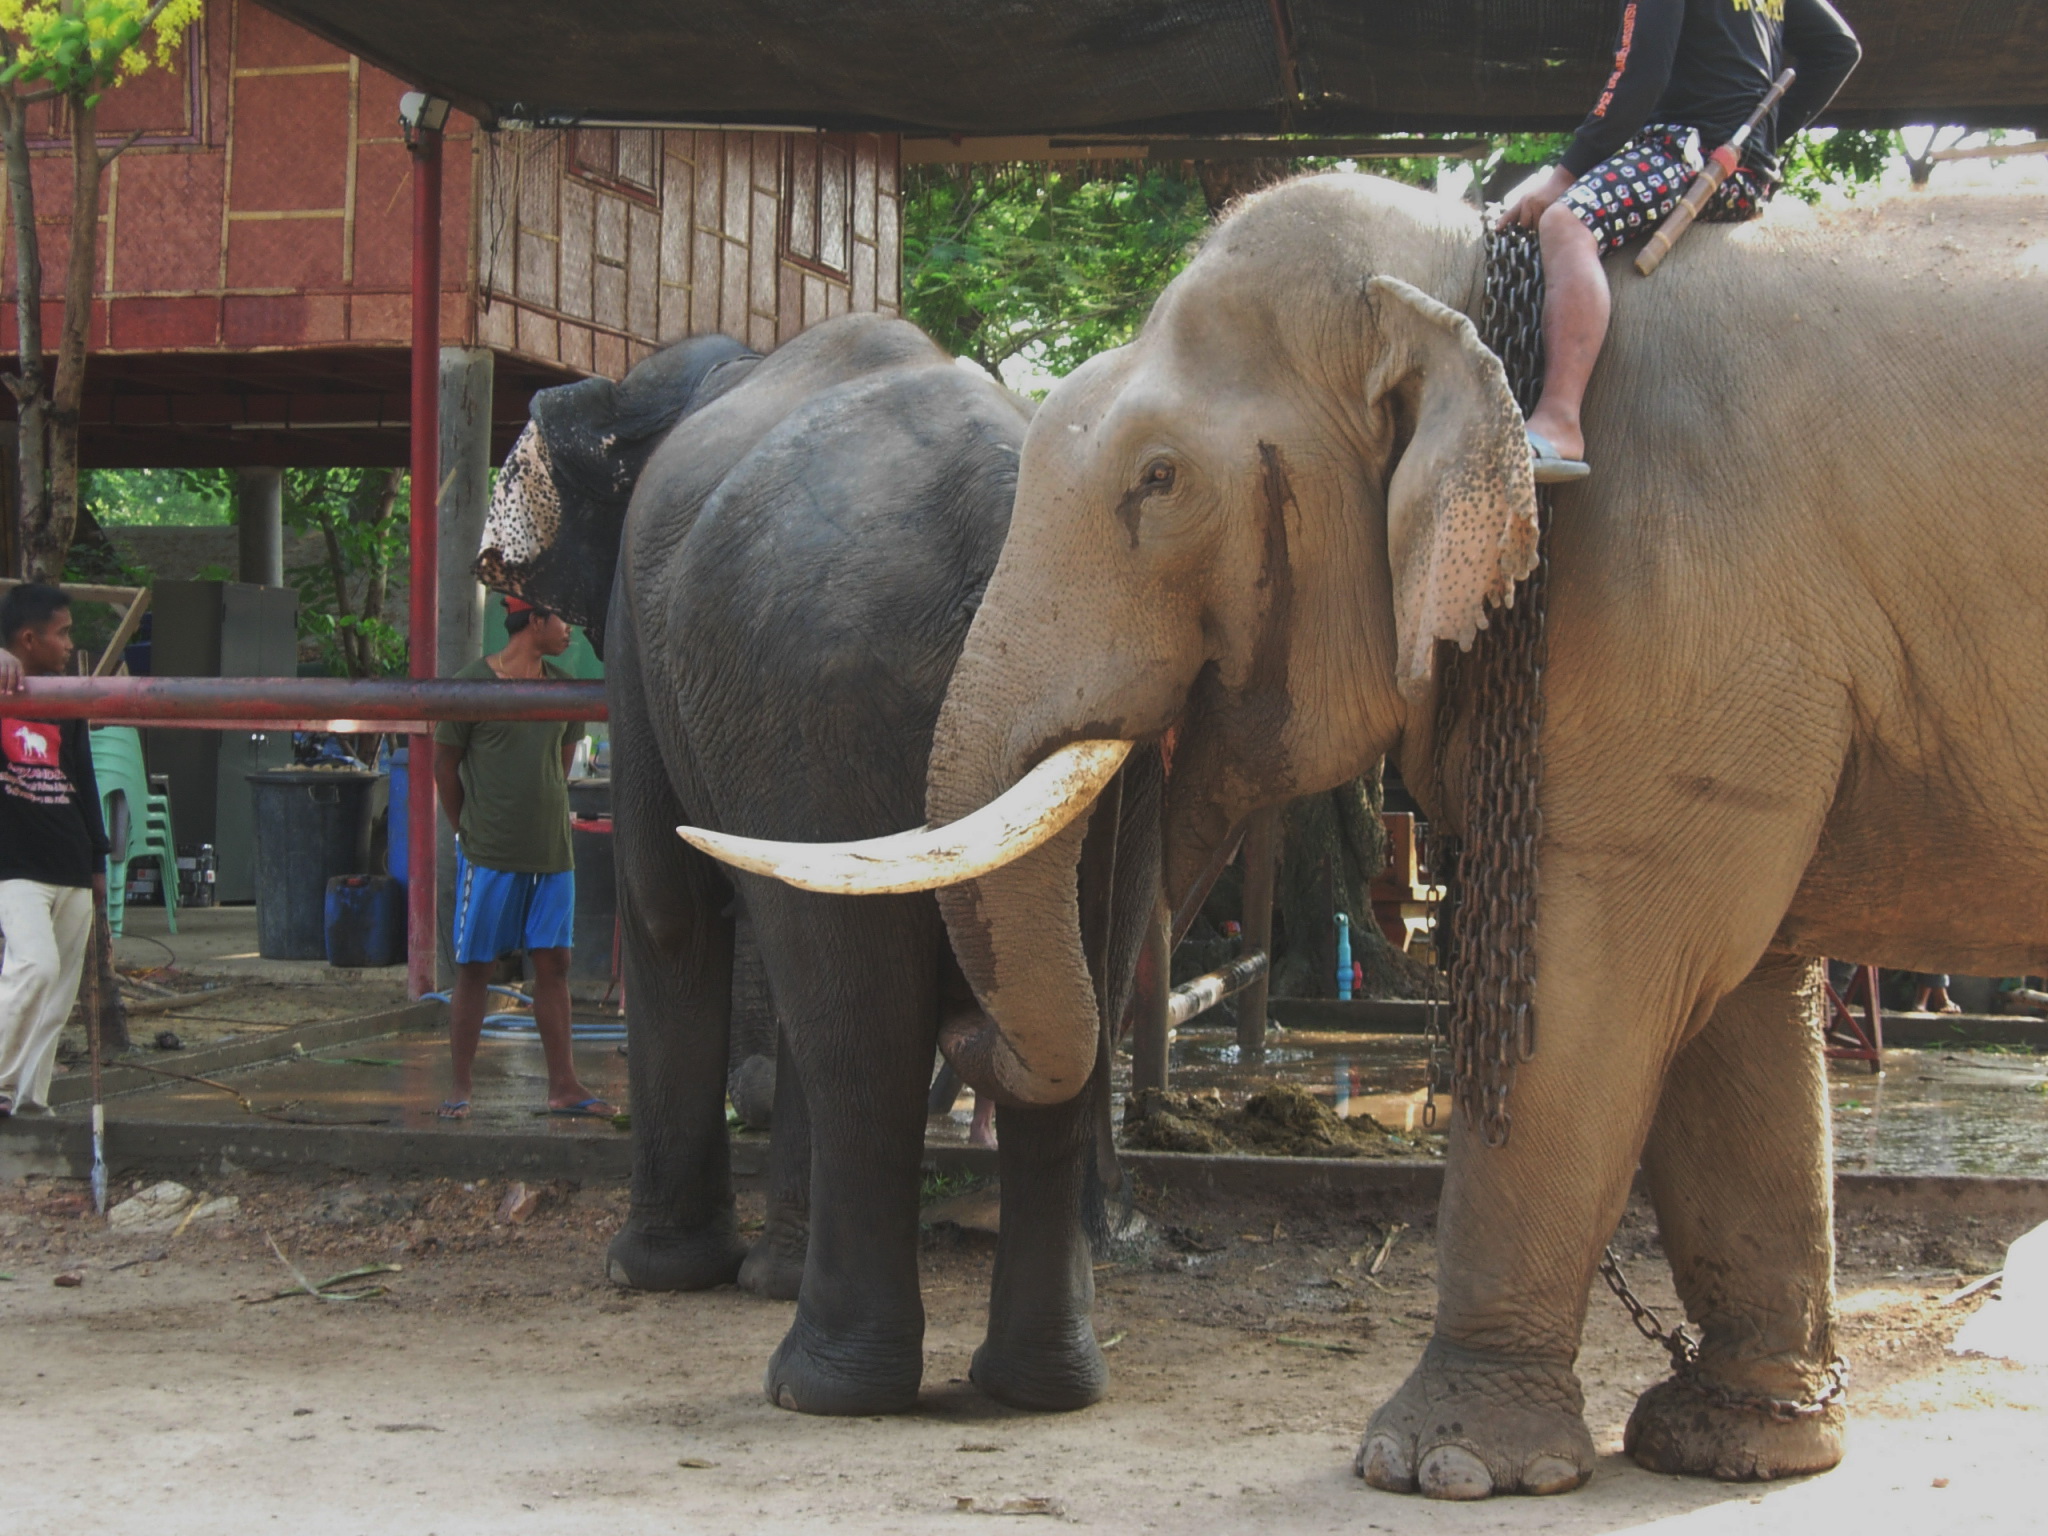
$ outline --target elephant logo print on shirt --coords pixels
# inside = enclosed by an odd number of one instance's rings
[[[60,727],[48,723],[0,719],[0,794],[39,805],[60,806],[75,803],[74,787],[60,765]]]
[[[5,758],[8,762],[21,765],[54,766],[57,760],[57,734],[55,728],[48,725],[18,721],[10,721],[5,724],[4,737]]]

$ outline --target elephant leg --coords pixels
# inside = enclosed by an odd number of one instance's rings
[[[1086,1090],[1068,1103],[1050,1107],[998,1108],[1001,1216],[986,1340],[975,1354],[970,1376],[983,1391],[1009,1406],[1046,1411],[1072,1410],[1098,1401],[1107,1389],[1108,1371],[1093,1330],[1092,1252],[1085,1218],[1089,1200],[1101,1201],[1093,1137],[1099,1097],[1107,1091],[1105,1067],[1099,1065]]]
[[[1765,1406],[1732,1406],[1721,1394],[1810,1405],[1829,1385],[1834,1352],[1832,1187],[1817,963],[1773,954],[1719,1004],[1708,1026],[1683,1049],[1671,1068],[1643,1158],[1678,1290],[1701,1341],[1696,1387],[1674,1376],[1642,1395],[1631,1417],[1624,1444],[1636,1461],[1650,1470],[1748,1481],[1825,1471],[1842,1458],[1846,1413],[1839,1394],[1818,1411],[1780,1418]]]
[[[799,1296],[809,1234],[811,1134],[808,1107],[795,1054],[785,1034],[778,1039],[768,1202],[765,1226],[740,1269],[739,1285],[767,1299],[789,1301]]]
[[[1562,903],[1545,921],[1546,956],[1585,957],[1538,970],[1538,1048],[1514,1073],[1507,1143],[1490,1148],[1461,1107],[1453,1109],[1438,1232],[1438,1305],[1434,1335],[1409,1380],[1373,1416],[1359,1449],[1355,1468],[1373,1487],[1451,1499],[1566,1492],[1591,1477],[1595,1457],[1574,1366],[1591,1282],[1604,1244],[1622,1213],[1670,1051],[1701,982],[1672,964],[1641,918],[1622,907]],[[1562,858],[1545,871],[1545,885],[1568,891],[1585,884]]]
[[[913,1407],[922,1376],[924,1323],[918,1276],[918,1207],[927,1085],[937,1029],[936,978],[942,935],[929,897],[875,897],[856,903],[749,882],[748,895],[788,1052],[778,1073],[793,1065],[801,1078],[811,1131],[809,1236],[793,1325],[771,1359],[764,1387],[771,1402],[799,1412],[868,1415]]]
[[[640,703],[630,641],[622,635],[611,662],[615,850],[627,1002],[628,1069],[632,1117],[633,1164],[630,1214],[608,1249],[607,1274],[618,1285],[647,1290],[701,1290],[734,1280],[745,1253],[734,1210],[725,1101],[733,935],[728,892],[709,861],[683,845],[672,829],[685,818]]]

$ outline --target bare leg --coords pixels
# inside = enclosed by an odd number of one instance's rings
[[[970,1145],[993,1149],[997,1144],[995,1125],[995,1101],[977,1090],[968,1141]]]
[[[1546,437],[1563,458],[1582,458],[1586,449],[1579,411],[1608,328],[1611,298],[1594,233],[1561,201],[1544,210],[1538,226],[1544,265],[1543,328],[1546,364],[1544,392],[1527,422],[1530,430]]]
[[[549,1108],[560,1109],[578,1106],[593,1097],[579,1080],[574,1069],[571,1024],[571,1005],[567,980],[571,951],[565,946],[530,951],[534,971],[533,1014],[547,1064]]]
[[[459,964],[450,1002],[451,1089],[448,1102],[450,1106],[466,1105],[471,1097],[473,1071],[486,1009],[489,983],[496,965],[491,960]],[[447,1118],[462,1118],[457,1113]]]

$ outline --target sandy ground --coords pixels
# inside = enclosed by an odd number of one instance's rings
[[[1845,1344],[1856,1374],[1851,1459],[1834,1475],[1765,1488],[1670,1480],[1639,1471],[1617,1453],[1631,1397],[1659,1375],[1659,1358],[1603,1296],[1593,1306],[1581,1368],[1602,1463],[1590,1487],[1566,1498],[1451,1507],[1373,1493],[1349,1475],[1349,1456],[1366,1415],[1407,1371],[1429,1327],[1434,1267],[1426,1232],[1402,1232],[1377,1280],[1363,1273],[1384,1234],[1367,1223],[1326,1221],[1311,1209],[1157,1211],[1159,1236],[1098,1271],[1098,1335],[1115,1341],[1111,1399],[1084,1413],[1043,1418],[1000,1409],[964,1381],[984,1313],[992,1240],[947,1224],[931,1229],[924,1257],[928,1362],[920,1410],[902,1417],[831,1422],[778,1411],[760,1397],[761,1371],[792,1310],[736,1292],[641,1297],[602,1284],[597,1257],[624,1210],[621,1191],[551,1189],[529,1223],[494,1225],[502,1187],[241,1178],[221,1188],[243,1202],[229,1222],[176,1235],[119,1235],[84,1213],[79,1185],[33,1181],[0,1190],[0,1304],[10,1528],[143,1532],[696,1532],[968,1529],[1003,1506],[1101,1530],[1440,1531],[1792,1530],[1856,1518],[1884,1531],[2039,1529],[2032,1471],[2048,1441],[2048,1373],[1945,1357],[1943,1346],[1972,1305],[1934,1307],[1959,1274],[1989,1268],[2010,1233],[1889,1221],[1845,1233]],[[352,1302],[255,1301],[289,1282],[265,1232],[313,1279],[373,1260],[401,1263],[384,1296]],[[1671,1295],[1648,1225],[1634,1216],[1621,1237],[1648,1298]]]

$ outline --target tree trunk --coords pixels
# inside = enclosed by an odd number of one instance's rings
[[[19,371],[7,383],[17,402],[17,516],[13,558],[22,577],[34,579],[45,574],[39,562],[49,518],[48,453],[48,399],[44,371],[42,325],[42,273],[27,136],[27,108],[11,96],[0,92],[0,137],[3,141],[17,256],[17,312]]]
[[[48,515],[41,547],[32,553],[53,581],[61,578],[76,527],[79,483],[79,432],[97,253],[99,190],[104,169],[96,137],[96,105],[79,96],[70,97],[73,170],[70,241],[64,288],[64,305],[51,399]]]

